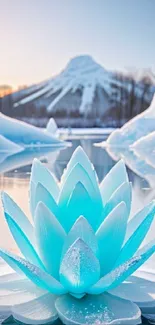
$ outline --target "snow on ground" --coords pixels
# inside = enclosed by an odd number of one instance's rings
[[[63,134],[80,135],[108,135],[112,133],[115,129],[113,128],[61,128],[59,129],[58,130],[59,134]]]

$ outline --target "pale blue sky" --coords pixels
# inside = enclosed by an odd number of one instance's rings
[[[29,84],[43,80],[59,72],[66,64],[70,58],[80,54],[88,54],[93,56],[95,60],[102,64],[106,69],[122,69],[130,67],[144,68],[151,67],[155,72],[155,0],[0,0],[0,84],[10,84],[16,87],[18,84]]]

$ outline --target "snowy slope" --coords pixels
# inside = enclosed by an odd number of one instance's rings
[[[111,84],[112,82],[117,85],[121,84],[118,80],[114,79],[114,74],[106,70],[100,65],[93,60],[92,57],[85,55],[74,58],[68,63],[66,67],[60,74],[44,83],[40,84],[40,88],[38,91],[39,85],[33,86],[33,93],[26,96],[21,100],[14,105],[15,106],[22,104],[25,104],[29,102],[42,97],[46,98],[50,98],[53,94],[57,94],[55,98],[50,103],[48,107],[48,111],[52,111],[57,103],[68,93],[71,92],[73,95],[77,90],[81,90],[82,94],[81,102],[79,109],[80,113],[86,112],[91,110],[93,101],[94,100],[95,92],[98,87],[104,90],[108,97],[111,95]]]

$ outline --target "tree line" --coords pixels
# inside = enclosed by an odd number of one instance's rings
[[[6,96],[0,98],[0,111],[8,116],[17,118],[21,119],[28,118],[40,119],[53,117],[57,119],[59,124],[59,119],[61,120],[66,118],[66,121],[77,118],[94,119],[94,126],[97,120],[99,125],[107,124],[109,127],[114,125],[118,127],[122,125],[122,124],[145,110],[149,105],[152,99],[153,95],[155,91],[155,77],[151,70],[145,70],[140,75],[139,71],[132,69],[126,74],[120,73],[118,72],[113,74],[113,78],[110,85],[109,108],[107,112],[103,114],[102,110],[98,111],[82,114],[77,109],[69,111],[63,108],[57,111],[49,112],[47,110],[47,106],[43,99],[41,100],[39,99],[17,107],[14,107],[14,98],[13,94],[9,94]],[[19,96],[16,92],[16,98]]]

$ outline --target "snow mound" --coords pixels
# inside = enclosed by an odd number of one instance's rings
[[[105,92],[109,97],[111,94],[111,82],[117,85],[121,83],[117,80],[114,80],[112,72],[107,71],[99,64],[94,61],[91,56],[86,55],[82,55],[74,58],[70,60],[65,69],[58,75],[50,79],[43,83],[41,88],[42,89],[38,90],[38,84],[35,91],[30,95],[27,96],[15,104],[14,106],[17,106],[21,104],[25,104],[38,98],[43,97],[41,96],[48,98],[55,94],[56,94],[54,100],[50,103],[48,107],[48,111],[52,111],[57,103],[69,92],[74,93],[78,90],[81,90],[82,96],[81,103],[79,109],[80,113],[87,112],[91,110],[95,94],[97,87],[103,88]]]
[[[155,131],[155,94],[149,107],[149,108],[129,121],[129,122],[125,123],[123,127],[114,131],[109,137],[107,141],[108,145],[123,147],[126,147],[131,145],[136,141],[142,137],[147,135],[152,132]]]
[[[1,113],[0,114],[0,135],[7,139],[7,140],[19,145],[26,147],[29,146],[34,146],[38,147],[43,145],[44,146],[56,146],[60,147],[65,145],[65,143],[59,140],[50,133],[47,130],[46,132],[36,127],[12,118],[6,116]],[[8,143],[6,143],[6,148],[8,147]],[[3,144],[4,146],[4,141]]]

